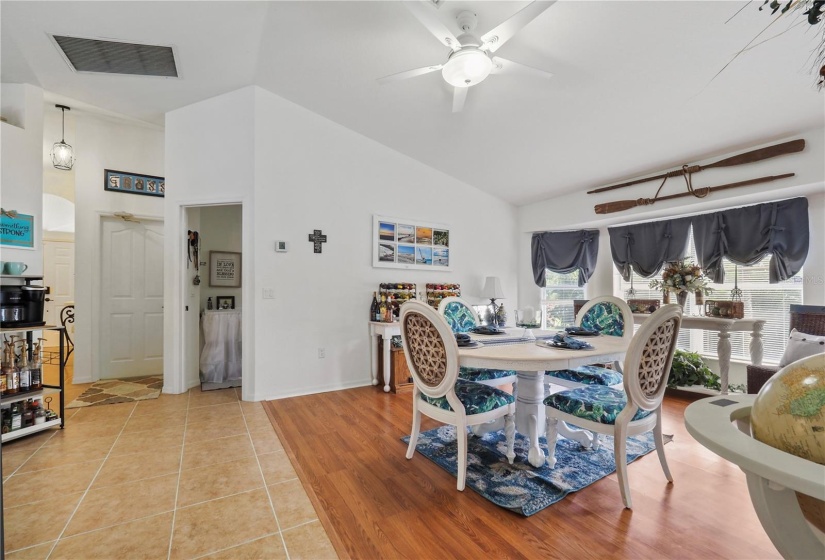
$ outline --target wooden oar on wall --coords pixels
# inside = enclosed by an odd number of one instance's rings
[[[588,194],[599,193],[654,180],[680,176],[716,167],[727,167],[751,163],[783,155],[800,152],[805,148],[805,139],[798,139],[732,156],[710,164],[702,166],[698,165],[688,166],[654,176],[630,181],[589,191]]]
[[[607,214],[626,210],[641,206],[651,205],[659,201],[690,196],[702,198],[706,196],[712,192],[745,186],[777,180],[794,176],[794,172],[773,176],[769,176],[738,182],[712,187],[706,187],[695,189],[693,193],[689,192],[685,192],[653,198],[641,198],[633,200],[624,200],[600,204],[595,205],[595,212],[598,214]]]

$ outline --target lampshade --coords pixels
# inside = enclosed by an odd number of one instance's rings
[[[468,87],[481,82],[490,74],[493,68],[493,63],[489,56],[482,51],[476,48],[466,48],[452,54],[447,62],[442,69],[442,76],[448,83],[456,87]]]
[[[485,298],[494,299],[504,299],[504,296],[500,281],[498,277],[486,277],[485,284],[482,290],[481,296]]]

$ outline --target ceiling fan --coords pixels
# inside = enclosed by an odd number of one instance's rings
[[[459,13],[456,18],[461,34],[457,37],[439,21],[431,3],[426,1],[403,2],[406,8],[443,44],[452,50],[444,63],[401,72],[378,79],[379,85],[423,75],[440,70],[445,81],[454,87],[452,112],[460,112],[464,105],[469,88],[480,83],[492,73],[517,72],[524,72],[545,77],[553,77],[550,73],[493,55],[498,49],[524,27],[553,4],[556,0],[532,2],[520,11],[480,37],[472,34],[478,22],[476,14],[466,10]]]

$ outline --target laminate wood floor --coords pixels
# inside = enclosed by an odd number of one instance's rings
[[[264,405],[340,557],[358,558],[696,558],[759,559],[780,557],[761,527],[749,499],[744,475],[737,467],[713,454],[692,439],[684,427],[683,414],[692,397],[668,394],[664,402],[664,430],[675,437],[665,448],[675,483],[668,485],[654,452],[628,466],[634,510],[623,509],[615,473],[526,519],[494,505],[470,489],[458,493],[455,478],[418,453],[407,461],[402,436],[409,434],[411,419],[411,394],[386,394],[375,386],[354,389],[272,401]],[[424,416],[422,431],[439,425]]]

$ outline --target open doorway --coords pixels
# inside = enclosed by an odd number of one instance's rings
[[[189,329],[184,356],[189,368],[195,365],[201,387],[203,391],[242,386],[242,324],[243,302],[241,269],[243,229],[241,204],[221,204],[186,208],[187,238],[186,272],[183,276],[189,302],[197,307],[197,326],[189,313]]]

